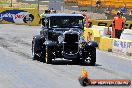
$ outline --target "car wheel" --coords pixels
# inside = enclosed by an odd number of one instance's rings
[[[46,62],[45,59],[46,55],[45,48],[43,48],[42,51],[41,57],[41,61],[45,63]]]
[[[96,48],[94,46],[92,49],[91,47],[90,54],[90,64],[93,66],[95,66],[96,60]]]
[[[76,58],[76,59],[71,62],[78,64],[83,64],[85,60],[85,59]]]
[[[45,47],[45,61],[47,64],[51,64],[52,62],[52,55],[50,50],[51,49],[47,47],[46,49]]]
[[[38,60],[39,58],[36,54],[35,49],[36,47],[34,42],[32,42],[32,56],[33,60]]]

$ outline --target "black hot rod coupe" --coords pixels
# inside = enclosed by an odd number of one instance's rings
[[[91,65],[95,65],[96,61],[96,48],[98,45],[96,42],[92,41],[86,42],[84,36],[83,37],[84,25],[84,19],[83,15],[79,14],[46,14],[45,17],[42,18],[42,25],[41,23],[42,30],[41,30],[39,35],[37,35],[33,36],[32,45],[32,53],[33,59],[42,60],[48,64],[52,64],[52,60],[58,58],[62,58],[66,59],[71,60],[74,62],[81,63],[85,61],[85,60],[89,60]]]

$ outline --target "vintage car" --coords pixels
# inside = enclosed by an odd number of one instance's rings
[[[48,64],[52,64],[52,60],[58,58],[63,58],[68,60],[72,60],[74,62],[81,63],[85,61],[85,60],[90,62],[91,65],[95,65],[96,61],[96,48],[98,45],[96,42],[92,41],[86,42],[83,35],[84,27],[84,17],[80,14],[46,14],[44,18],[42,18],[42,26],[41,24],[42,30],[40,31],[40,35],[37,35],[33,36],[32,45],[32,53],[33,59],[42,60],[42,61],[47,63]]]

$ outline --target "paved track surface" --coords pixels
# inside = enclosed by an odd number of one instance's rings
[[[104,52],[97,50],[97,61],[96,66],[90,66],[89,63],[85,63],[81,65],[74,64],[69,61],[65,61],[59,60],[53,61],[52,65],[48,64],[48,65],[42,62],[32,60],[31,51],[31,44],[32,36],[36,34],[39,34],[39,32],[41,28],[38,26],[31,27],[31,26],[16,25],[8,24],[0,24],[0,88],[82,88],[78,82],[78,78],[81,74],[81,70],[83,66],[87,72],[88,70],[89,74],[89,78],[94,79],[128,79],[132,80],[132,60],[130,60],[126,58],[122,58],[109,53]],[[126,87],[115,87],[111,86],[113,87],[108,87],[108,88],[128,88],[132,88],[132,86]],[[107,88],[105,87],[90,86],[86,88]]]

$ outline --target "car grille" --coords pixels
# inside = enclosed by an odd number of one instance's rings
[[[78,51],[78,42],[79,38],[78,40],[78,34],[65,34],[64,43],[64,51],[67,52],[73,52],[71,51],[75,52],[73,51]]]
[[[65,34],[65,37],[64,42],[69,42],[73,43],[74,42],[78,42],[78,34]]]

